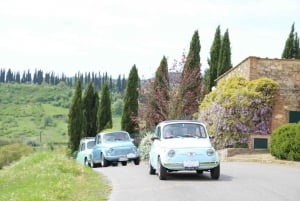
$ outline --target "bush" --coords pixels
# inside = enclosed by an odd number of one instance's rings
[[[21,157],[29,154],[33,152],[33,148],[30,146],[24,144],[16,143],[14,144],[6,145],[0,148],[0,169],[2,169],[4,165],[5,166],[6,166],[10,164],[14,161],[16,161],[20,159]]]
[[[277,129],[272,133],[271,144],[271,150],[270,150],[272,155],[280,159],[291,160],[296,161],[300,161],[300,122],[298,123],[292,123],[286,124],[282,126]]]
[[[145,138],[144,136],[140,143],[139,147],[141,160],[148,160],[149,158],[149,153],[151,145],[151,137],[153,136],[152,133],[146,133]]]

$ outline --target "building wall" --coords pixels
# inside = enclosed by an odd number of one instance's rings
[[[280,126],[289,122],[289,111],[300,111],[300,59],[273,59],[254,57],[248,57],[235,67],[230,70],[216,80],[218,84],[218,82],[225,79],[236,76],[241,76],[248,80],[252,80],[257,79],[262,77],[266,77],[278,82],[280,86],[278,92],[274,105],[272,113],[272,121],[271,130],[274,130]]]

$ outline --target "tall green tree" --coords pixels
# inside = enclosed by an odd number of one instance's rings
[[[206,84],[209,91],[211,91],[212,87],[215,85],[214,81],[217,77],[218,73],[218,64],[220,55],[221,43],[221,34],[220,25],[219,25],[216,30],[214,38],[212,45],[210,49],[210,59],[208,59],[209,70],[205,73]],[[206,74],[207,73],[209,74]]]
[[[158,67],[155,75],[155,79],[153,83],[150,96],[149,106],[149,110],[147,113],[148,117],[147,119],[147,123],[150,124],[146,127],[151,127],[156,125],[160,122],[164,120],[168,119],[169,107],[169,103],[170,97],[169,92],[170,88],[169,84],[168,65],[166,57],[164,56],[161,61],[159,67]]]
[[[285,45],[282,55],[282,58],[285,59],[290,59],[294,58],[296,59],[300,59],[300,54],[299,39],[297,33],[296,31],[295,33],[294,22],[291,28],[291,30],[287,39]]]
[[[81,81],[77,79],[77,83],[75,93],[72,99],[72,103],[69,112],[68,117],[68,128],[69,142],[69,146],[72,152],[76,151],[78,149],[81,137],[84,136],[83,133],[83,124],[84,120],[83,109],[82,104],[83,106],[82,99],[82,88]]]
[[[192,119],[194,114],[198,112],[198,109],[201,92],[201,78],[200,49],[201,49],[198,31],[196,30],[193,35],[192,39],[190,43],[190,47],[183,69],[181,76],[180,84],[178,92],[178,95],[176,107],[175,114],[172,114],[173,117],[183,119]]]
[[[112,128],[113,125],[112,120],[111,103],[109,86],[108,82],[105,82],[101,91],[100,102],[100,103],[98,111],[97,126],[98,132],[101,132],[102,130]]]
[[[138,116],[138,102],[139,94],[138,90],[139,84],[139,79],[137,69],[135,65],[131,68],[127,82],[126,86],[123,109],[121,121],[121,129],[126,131],[132,135],[139,132],[139,125],[137,120]]]
[[[95,137],[95,136],[97,133],[97,114],[99,102],[99,97],[97,91],[96,91],[92,82],[91,81],[88,85],[87,89],[85,91],[83,99],[83,110],[85,119],[84,124],[84,135],[87,137]]]
[[[232,68],[231,57],[231,51],[229,35],[228,29],[227,29],[222,39],[220,51],[219,56],[218,64],[217,77],[218,77],[227,71],[231,68]]]

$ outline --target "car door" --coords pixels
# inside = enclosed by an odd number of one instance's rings
[[[161,126],[157,126],[155,131],[154,138],[153,142],[152,142],[149,155],[150,161],[151,164],[153,168],[157,169],[157,162],[159,149],[161,141]]]
[[[80,163],[83,163],[83,154],[82,154],[85,149],[85,143],[81,141],[80,143],[78,152],[76,160]]]
[[[101,135],[99,134],[97,134],[95,140],[95,145],[92,151],[92,160],[97,163],[99,163],[101,160],[100,156],[102,144],[101,141],[102,143]]]

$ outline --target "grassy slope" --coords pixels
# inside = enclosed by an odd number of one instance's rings
[[[53,152],[45,151],[38,151],[31,155],[23,158],[19,161],[0,171],[0,200],[13,200],[18,201],[41,200],[45,201],[50,200],[62,200],[66,201],[71,200],[107,200],[107,197],[110,191],[110,187],[101,176],[90,168],[78,164],[73,160],[66,157],[66,154],[62,154],[65,150],[58,150]]]
[[[68,141],[67,128],[67,119],[70,105],[74,90],[61,85],[56,86],[42,85],[7,84],[0,84],[0,139],[5,140],[11,140],[25,142],[32,141],[43,144],[55,142],[61,142],[65,143]],[[120,129],[120,117],[113,117],[113,123],[114,129]]]
[[[0,138],[7,140],[33,141],[40,142],[40,134],[41,134],[42,143],[55,142],[67,142],[67,123],[68,107],[70,104],[72,96],[72,89],[63,86],[35,85],[11,84],[1,84],[0,87]]]

